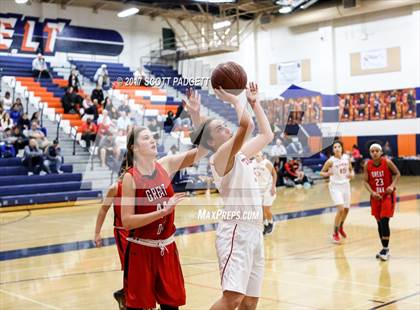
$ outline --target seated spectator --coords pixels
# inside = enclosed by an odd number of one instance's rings
[[[77,100],[75,93],[74,95],[73,89],[72,87],[68,87],[66,91],[66,92],[61,99],[61,103],[64,110],[64,113],[74,114],[78,113]]]
[[[101,67],[98,68],[94,76],[94,80],[101,89],[104,86],[109,86],[110,84],[110,80],[106,64],[102,64]],[[100,102],[102,102],[103,98],[102,99]]]
[[[48,172],[48,174],[53,173],[59,174],[64,173],[61,171],[62,159],[62,158],[60,154],[61,153],[61,149],[58,143],[58,140],[55,139],[52,144],[45,149],[45,152],[44,165]]]
[[[168,156],[172,155],[176,155],[179,151],[176,145],[172,145],[170,148],[170,151],[168,152]]]
[[[302,170],[300,168],[300,164],[298,160],[293,160],[293,159],[289,161],[284,165],[284,175],[287,179],[291,180],[296,187],[301,188],[303,184],[305,188],[310,187],[311,185],[309,180]]]
[[[72,87],[77,93],[79,90],[80,84],[78,74],[78,72],[75,66],[73,64],[71,71],[71,72],[68,79],[68,87]]]
[[[36,123],[35,121],[31,123],[31,127],[30,130],[27,131],[26,136],[30,139],[34,139],[37,141],[38,145],[39,148],[44,149],[45,149],[46,146],[48,146],[49,142],[44,133],[39,126],[37,122]]]
[[[360,151],[357,146],[358,145],[353,145],[352,149],[351,160],[352,161],[355,172],[356,173],[360,173],[361,171],[361,165],[363,158],[363,157]]]
[[[0,120],[0,128],[1,130],[12,129],[14,125],[14,123],[12,119],[11,120],[9,113],[4,113],[1,119]]]
[[[148,127],[149,130],[153,133],[157,133],[159,130],[159,128],[156,118],[152,118],[149,123],[147,127]]]
[[[115,145],[117,149],[114,153],[118,159],[126,153],[127,139],[126,131],[120,129],[115,139]]]
[[[125,112],[128,115],[130,115],[131,111],[130,106],[129,108],[128,101],[126,100],[124,100],[122,104],[118,107],[118,111],[121,116],[121,112]]]
[[[282,140],[278,138],[277,140],[276,138],[276,144],[272,147],[271,152],[271,156],[274,157],[282,157],[287,155],[287,151],[285,146],[283,145]]]
[[[99,117],[98,112],[98,104],[96,99],[95,102],[92,102],[90,98],[86,95],[84,99],[82,104],[82,108],[80,110],[81,117],[83,117],[86,115],[93,115],[93,119],[96,121],[98,118]]]
[[[86,144],[86,148],[89,149],[91,145],[92,142],[95,143],[97,133],[98,129],[95,123],[93,123],[91,118],[88,118],[81,128],[82,134],[81,138]]]
[[[96,98],[98,102],[98,103],[102,103],[104,100],[104,96],[103,91],[101,87],[102,86],[96,85],[96,88],[92,90],[91,96],[91,100],[94,101]],[[106,107],[106,104],[105,105]]]
[[[0,130],[0,134],[2,134],[0,141],[0,157],[7,158],[16,156],[16,150],[13,145],[13,143],[15,140],[12,135],[11,129],[7,128],[9,129],[7,129],[3,131]]]
[[[383,155],[390,159],[392,159],[393,155],[393,152],[391,147],[389,141],[386,141],[384,146],[383,149]]]
[[[0,143],[0,157],[3,158],[7,158],[16,157],[16,151],[13,145],[7,143],[1,142]]]
[[[29,145],[25,146],[24,151],[24,157],[23,155],[22,161],[23,165],[27,167],[29,172],[38,175],[41,171],[42,170],[48,173],[48,169],[45,167],[43,157],[43,152],[38,147],[37,141],[34,139],[30,139],[29,141]]]
[[[31,123],[35,121],[36,122],[39,124],[40,124],[40,112],[34,112],[31,117],[30,122]],[[29,127],[28,128],[29,130]]]
[[[113,125],[112,119],[111,119],[107,110],[104,110],[101,115],[100,114],[97,120],[97,124],[99,125],[102,124],[106,126],[110,126]]]
[[[186,101],[184,100],[182,100],[177,109],[177,111],[174,119],[176,128],[177,127],[187,126],[191,126],[191,123],[190,116],[187,110],[186,109]]]
[[[108,134],[104,136],[104,138],[99,142],[98,149],[98,153],[100,158],[101,166],[102,168],[105,164],[106,166],[107,159],[108,159],[113,155],[114,151],[115,144],[115,140],[111,134]]]
[[[131,121],[130,119],[125,112],[126,111],[122,111],[120,112],[121,116],[118,118],[117,123],[117,128],[120,130],[124,130],[122,131],[127,132],[128,131],[130,126],[131,126]]]
[[[303,147],[301,143],[298,138],[299,137],[294,137],[291,139],[291,143],[287,146],[286,151],[287,149],[287,154],[302,154],[303,152]]]
[[[143,71],[141,67],[138,67],[134,73],[133,72],[133,76],[135,83],[135,85],[140,86],[144,86],[146,85],[145,80],[146,75],[144,71]]]
[[[274,169],[276,170],[277,176],[276,186],[284,186],[284,182],[282,170],[285,163],[286,162],[282,161],[280,157],[274,157],[273,164]],[[285,159],[284,157],[285,161],[287,161],[286,157]]]
[[[174,124],[174,115],[172,111],[168,111],[166,120],[164,122],[164,130],[166,133],[170,133],[172,131]]]
[[[4,96],[2,100],[3,104],[3,106],[4,110],[8,110],[11,109],[13,103],[12,100],[11,95],[9,91],[6,91]]]
[[[45,59],[41,53],[39,53],[36,58],[35,57],[32,63],[32,69],[34,77],[38,80],[42,77],[48,77],[51,79],[52,79],[52,75],[50,73],[48,69],[47,63],[46,63]]]
[[[19,121],[22,115],[22,111],[20,109],[18,104],[16,102],[12,107],[10,111],[9,112],[10,118],[13,120],[14,124],[17,124]]]
[[[24,148],[27,144],[28,146],[29,140],[23,133],[20,127],[19,126],[15,126],[12,131],[12,136],[13,142],[12,142],[14,147],[16,151],[19,151],[20,149],[24,149]]]
[[[21,98],[17,97],[19,98],[16,98],[15,103],[16,104],[18,108],[17,110],[22,113],[23,113],[24,110]]]
[[[112,101],[110,97],[106,97],[103,101],[103,105],[102,103],[104,109],[109,109],[106,107],[111,106],[112,106]],[[100,103],[101,103],[101,101],[97,101]]]

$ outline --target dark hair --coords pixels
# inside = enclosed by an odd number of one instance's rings
[[[336,144],[340,144],[340,145],[342,149],[342,154],[344,151],[344,147],[343,143],[339,140],[335,140],[332,145],[332,153],[333,151],[334,145]]]
[[[127,150],[121,164],[120,170],[118,175],[120,177],[129,169],[133,167],[134,163],[134,156],[133,147],[139,135],[142,131],[147,129],[148,128],[142,126],[138,126],[134,128],[133,128],[130,133],[127,139]]]
[[[214,151],[214,150],[208,143],[209,139],[211,139],[209,127],[210,123],[215,119],[213,118],[209,118],[203,123],[199,126],[199,128],[194,131],[190,136],[192,144],[197,146],[200,145],[209,150]]]

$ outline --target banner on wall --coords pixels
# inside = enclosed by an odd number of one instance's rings
[[[364,70],[377,69],[381,69],[387,67],[387,50],[385,49],[379,49],[375,50],[365,51],[360,53],[361,69]]]
[[[286,85],[300,83],[302,80],[302,65],[301,61],[294,61],[290,62],[286,62],[280,63],[277,67],[277,80],[279,84],[288,84]]]
[[[117,56],[121,54],[124,46],[124,42],[120,33],[114,30],[74,26],[70,25],[72,20],[66,19],[53,19],[45,18],[42,22],[39,17],[25,16],[18,14],[8,13],[6,14],[0,13],[0,52],[15,52],[21,54],[34,54],[41,52],[47,55],[53,55],[57,52],[76,53],[109,56]]]

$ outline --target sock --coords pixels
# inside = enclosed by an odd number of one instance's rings
[[[382,239],[382,234],[381,225],[379,221],[377,222],[378,228],[378,232],[380,239],[381,241]]]
[[[270,224],[273,224],[273,218],[272,218],[268,220],[269,225]]]
[[[384,248],[387,248],[389,244],[390,231],[389,224],[389,218],[381,218],[380,222],[382,235],[381,241]]]
[[[263,223],[264,223],[264,226],[267,226],[269,222],[268,221],[266,218]]]
[[[335,226],[334,229],[334,234],[337,234],[339,229],[338,226]]]
[[[343,229],[343,226],[344,222],[341,222],[340,225],[340,229]]]
[[[389,241],[389,239],[382,239],[382,244],[384,248],[384,249],[388,249]]]

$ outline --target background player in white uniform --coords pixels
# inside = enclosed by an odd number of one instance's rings
[[[262,199],[263,213],[263,221],[264,227],[263,234],[271,234],[273,230],[274,226],[273,216],[271,211],[271,207],[276,197],[276,187],[277,175],[276,171],[274,167],[270,161],[264,158],[262,152],[258,152],[254,158],[253,162],[255,175],[256,175],[261,194]]]
[[[329,186],[330,194],[334,204],[337,208],[337,211],[334,224],[334,231],[332,237],[332,242],[337,243],[341,242],[340,235],[344,238],[348,238],[343,228],[344,223],[349,211],[351,198],[350,181],[354,176],[354,172],[351,163],[350,159],[345,153],[343,156],[343,144],[339,141],[335,141],[332,147],[334,155],[324,164],[320,174],[325,177],[329,177]]]
[[[261,292],[264,268],[264,251],[262,231],[262,202],[259,188],[250,159],[272,141],[273,134],[266,116],[257,98],[257,85],[250,83],[247,93],[247,100],[254,112],[258,123],[259,134],[246,142],[247,137],[253,132],[253,121],[245,106],[240,103],[237,97],[221,89],[215,89],[215,93],[220,99],[233,105],[236,111],[239,121],[239,127],[234,134],[220,119],[207,119],[192,136],[192,140],[195,144],[199,144],[214,152],[210,160],[213,177],[224,203],[224,210],[232,214],[239,214],[233,219],[226,218],[219,223],[216,235],[216,248],[218,257],[223,295],[211,308],[212,310],[247,309],[255,309]],[[246,214],[252,214],[253,218],[246,218]]]

